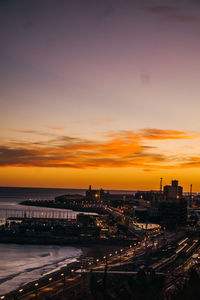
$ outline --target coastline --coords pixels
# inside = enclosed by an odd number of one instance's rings
[[[5,294],[7,299],[13,299],[17,294],[18,296],[19,289],[30,290],[34,290],[35,283],[39,282],[39,286],[47,283],[50,277],[54,278],[59,277],[62,272],[66,274],[70,274],[72,269],[79,269],[82,263],[82,259],[90,258],[95,261],[97,259],[103,259],[104,256],[108,256],[111,252],[113,255],[115,251],[122,248],[127,248],[133,241],[114,239],[101,239],[91,238],[93,239],[80,238],[76,239],[72,238],[64,238],[60,236],[54,237],[31,236],[15,235],[6,236],[0,235],[0,243],[31,245],[53,245],[66,246],[79,247],[82,252],[80,256],[75,258],[76,261],[67,263],[67,265],[56,269],[55,268],[46,275],[42,276],[36,280],[20,285],[14,290]],[[30,201],[25,201],[18,203],[22,205],[56,208],[61,209],[70,209],[74,211],[96,213],[103,213],[99,211],[94,211],[94,209],[87,209],[76,207],[67,207],[62,205],[59,207],[55,203],[48,201],[41,201],[35,202],[30,204]]]
[[[79,261],[79,259],[83,254],[81,247],[71,246],[63,246],[45,245],[47,246],[42,245],[38,246],[32,245],[3,244],[2,244],[0,244],[0,250],[2,261],[0,272],[0,295],[3,293],[10,293],[14,290],[18,289],[36,280],[40,280],[47,275],[55,273],[63,268],[67,269],[71,265],[73,265]],[[6,260],[6,256],[8,258],[9,264],[4,266],[2,262]]]
[[[109,256],[110,253],[114,254],[115,251],[121,249],[121,247],[117,246],[100,247],[96,245],[94,245],[90,247],[86,246],[80,247],[82,253],[79,257],[73,258],[76,260],[72,262],[69,262],[66,266],[62,266],[52,270],[37,279],[18,286],[17,288],[6,293],[4,293],[4,296],[6,296],[6,299],[11,299],[15,298],[18,294],[19,293],[19,289],[23,289],[25,292],[28,291],[35,290],[35,284],[38,283],[40,287],[41,286],[46,285],[49,279],[50,278],[54,278],[54,280],[56,280],[60,278],[60,274],[63,273],[67,276],[71,274],[71,271],[76,269],[80,269],[83,263],[84,263],[84,259],[93,259],[94,262],[97,259],[103,259],[104,256]]]

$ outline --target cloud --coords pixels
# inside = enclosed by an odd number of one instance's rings
[[[111,123],[116,121],[116,118],[110,117],[94,117],[90,119],[90,121],[100,123]]]
[[[183,15],[185,16],[179,15],[175,16],[172,17],[173,21],[180,23],[191,23],[200,22],[200,17],[194,16],[189,16]]]
[[[50,137],[58,136],[54,134],[56,133],[49,132],[38,130],[29,130],[13,129],[9,129],[9,131],[19,133],[25,134],[29,135],[29,134],[44,136],[52,136]],[[47,127],[52,130],[60,131],[66,129],[63,127]]]
[[[49,129],[56,130],[57,131],[61,131],[65,129],[65,127],[49,127]]]
[[[100,20],[103,20],[109,18],[114,14],[115,10],[114,6],[110,5],[106,5],[101,11],[98,16]]]
[[[141,129],[137,131],[121,131],[117,133],[107,135],[110,137],[116,138],[123,137],[129,140],[145,140],[143,139],[151,140],[155,140],[180,139],[192,139],[200,137],[200,134],[185,131],[169,130],[165,130],[153,128],[148,128],[144,129]]]
[[[143,7],[142,10],[150,13],[156,15],[161,15],[165,16],[168,20],[179,23],[191,23],[200,22],[200,17],[195,15],[188,14],[186,7],[182,6],[183,7],[173,6],[166,6],[162,5],[164,6],[155,6]],[[182,13],[183,10],[183,15]]]
[[[185,163],[181,164],[181,167],[184,168],[199,168],[200,166],[200,154],[199,157],[189,157]]]
[[[168,6],[164,5],[162,6],[152,6],[141,8],[145,11],[155,14],[167,14],[177,12],[179,9],[179,7],[175,6]]]
[[[32,134],[36,134],[37,133],[38,135],[38,131],[34,130],[26,130],[14,129],[10,129],[10,131],[19,133]]]
[[[146,170],[163,168],[166,169],[170,168],[171,158],[165,154],[160,153],[158,144],[159,140],[166,140],[199,138],[199,134],[190,133],[185,131],[167,130],[147,128],[136,131],[121,131],[107,135],[100,141],[96,141],[80,138],[68,136],[57,136],[47,141],[28,143],[17,140],[14,141],[10,140],[0,146],[0,166],[5,167],[11,166],[38,167],[74,168],[84,169],[89,168],[105,168],[134,167],[141,168]],[[180,159],[175,167],[182,167],[182,163]],[[190,164],[200,163],[200,157],[199,160],[191,161]],[[148,145],[149,140],[153,141],[155,145]]]
[[[151,129],[147,128],[148,129],[141,129],[140,132],[142,137],[146,139],[158,140],[173,139],[191,139],[195,138],[200,137],[200,134],[193,133],[184,131],[170,130],[166,130],[154,129],[156,128]]]
[[[140,79],[142,83],[142,84],[147,85],[151,83],[151,75],[146,73],[142,73],[141,75],[140,73]]]

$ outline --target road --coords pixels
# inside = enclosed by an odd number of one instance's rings
[[[28,290],[19,289],[17,299],[28,300],[34,299],[37,296],[38,299],[44,299],[44,297],[48,295],[48,296],[52,297],[63,292],[71,291],[72,292],[80,290],[82,280],[83,270],[83,266],[81,271],[80,267],[78,271],[72,269],[70,273],[69,271],[63,274],[62,270],[56,273],[56,276],[50,274],[46,280],[47,282],[41,283],[41,281],[35,282],[34,286],[32,285]],[[102,272],[106,264],[108,265],[109,269],[112,268],[122,266],[133,262],[139,260],[143,256],[145,256],[146,246],[152,245],[151,235],[146,242],[142,242],[137,245],[130,245],[130,248],[125,250],[121,249],[110,254],[109,256],[102,259],[97,259],[94,263],[88,262],[86,269],[88,273],[92,269],[96,272]],[[176,237],[169,235],[165,234],[165,239],[162,234],[156,237],[157,247],[161,247],[167,243],[169,243]],[[188,260],[184,267],[184,271],[188,267],[191,262],[192,261]],[[14,299],[7,297],[1,298],[1,295],[0,299]],[[179,270],[179,274],[183,271]],[[122,270],[117,272],[123,272]],[[110,270],[116,272],[118,271]],[[41,287],[40,283],[43,285]]]

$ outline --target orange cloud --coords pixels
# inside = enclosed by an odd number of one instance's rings
[[[110,117],[101,117],[103,118],[99,117],[94,117],[90,119],[92,122],[103,123],[109,123],[117,121],[116,120],[116,118]]]
[[[168,139],[191,139],[195,138],[200,137],[200,135],[198,134],[184,131],[168,130],[163,130],[152,128],[154,129],[144,129],[140,130],[141,133],[143,138],[155,140],[158,139],[159,140]]]
[[[169,165],[172,163],[170,157],[159,152],[159,146],[150,146],[147,144],[148,140],[154,141],[172,139],[188,139],[200,137],[196,134],[182,131],[153,129],[142,129],[137,131],[122,131],[112,134],[106,136],[103,141],[98,142],[69,136],[57,136],[47,142],[45,141],[30,144],[28,143],[17,141],[14,142],[10,141],[0,147],[0,166],[16,166],[37,167],[78,168],[82,169],[87,168],[101,168],[132,167],[143,168],[144,170],[164,168],[162,169],[175,168],[181,168],[200,164],[200,156],[185,164],[181,163],[181,159],[177,161],[175,166]]]
[[[182,139],[191,139],[200,137],[200,134],[185,131],[169,130],[165,130],[152,128],[148,128],[146,129],[141,129],[137,131],[120,131],[122,132],[106,135],[109,137],[124,137],[125,139],[134,140],[141,140],[145,139],[154,140],[177,139],[175,140]]]
[[[189,157],[187,161],[180,166],[183,168],[199,168],[200,166],[200,156],[198,157]]]
[[[65,129],[65,127],[49,127],[49,129],[56,130],[57,131],[61,131]]]

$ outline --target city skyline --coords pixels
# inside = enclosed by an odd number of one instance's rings
[[[0,81],[1,129],[0,138],[0,186],[8,186],[86,188],[90,184],[96,188],[133,190],[138,189],[159,189],[160,176],[164,178],[164,184],[170,183],[172,179],[178,179],[185,192],[189,190],[192,183],[194,192],[200,192],[199,180],[200,154],[200,128],[198,122],[200,103],[199,99],[200,41],[200,4],[197,0],[171,1],[128,1],[62,1],[56,3],[52,1],[9,1],[0,2],[0,35],[3,42],[0,51],[1,58]]]

